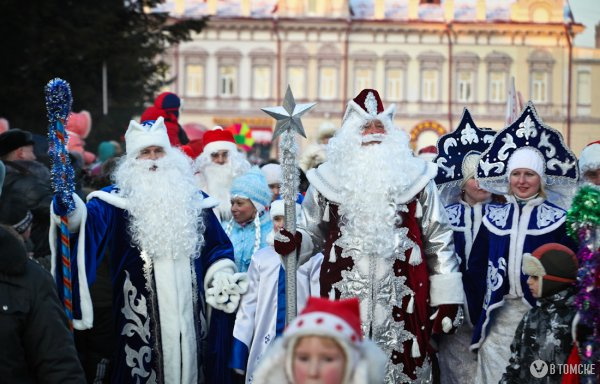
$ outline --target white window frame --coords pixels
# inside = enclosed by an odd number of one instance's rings
[[[234,97],[237,93],[237,67],[233,65],[224,65],[219,68],[219,76],[218,91],[220,97]]]
[[[196,64],[188,63],[187,65],[186,63],[185,74],[186,81],[185,86],[185,95],[191,97],[201,97],[205,95],[205,66],[201,64]],[[200,71],[194,71],[194,69],[198,69]]]

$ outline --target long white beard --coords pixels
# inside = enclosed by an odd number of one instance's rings
[[[230,214],[231,205],[230,200],[230,190],[233,178],[234,178],[233,171],[230,163],[222,164],[210,163],[204,169],[204,175],[206,186],[206,192],[211,196],[219,200],[219,204],[218,209],[221,214],[221,218]]]
[[[212,197],[216,198],[220,203],[217,208],[222,222],[231,219],[231,213],[230,190],[233,179],[247,172],[251,168],[250,164],[241,153],[229,153],[230,159],[224,164],[218,164],[211,161],[210,155],[204,153],[199,156],[194,165],[197,170],[197,178],[200,188]]]
[[[132,158],[126,156],[118,166],[113,177],[123,196],[127,201],[127,209],[130,214],[129,230],[133,242],[152,259],[165,258],[197,258],[204,243],[204,227],[201,204],[202,198],[192,174],[192,169],[188,159],[180,152],[170,149],[165,157],[155,160],[144,160]],[[149,170],[155,166],[156,170]]]
[[[360,134],[354,131],[341,131],[329,144],[328,161],[332,166],[339,182],[341,204],[339,208],[341,233],[340,245],[344,247],[344,243],[358,238],[362,239],[363,251],[372,253],[385,257],[392,257],[395,247],[394,240],[400,218],[397,210],[402,208],[398,196],[413,184],[419,172],[418,163],[422,160],[417,160],[408,146],[408,139],[405,133],[396,129],[390,129],[381,142],[363,146]]]

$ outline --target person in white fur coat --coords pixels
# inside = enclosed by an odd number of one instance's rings
[[[285,324],[285,269],[280,255],[276,253],[273,247],[274,234],[278,232],[284,225],[284,200],[276,200],[271,205],[270,213],[274,228],[267,236],[268,246],[261,249],[252,257],[247,273],[249,286],[247,291],[242,297],[236,317],[233,333],[233,343],[231,355],[230,366],[237,374],[244,375],[246,384],[253,383],[253,374],[262,357],[276,338],[280,337],[284,330]],[[303,264],[297,271],[297,306],[299,310],[303,308],[309,296],[318,296],[320,268],[324,256],[320,254],[311,258],[309,262]],[[296,204],[297,220],[300,220],[301,207]]]
[[[282,337],[276,340],[272,347],[263,358],[254,376],[253,384],[302,384],[310,382],[321,382],[325,384],[372,384],[383,383],[387,358],[384,353],[373,341],[363,338],[360,323],[359,302],[357,298],[346,299],[337,301],[314,297],[310,297],[305,308],[298,317],[289,324]]]

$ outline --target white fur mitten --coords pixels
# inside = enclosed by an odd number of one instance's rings
[[[233,313],[238,307],[241,297],[247,290],[249,284],[247,274],[243,273],[233,273],[229,268],[228,270],[216,272],[206,291],[206,300],[209,305],[216,309],[221,310],[227,313]]]

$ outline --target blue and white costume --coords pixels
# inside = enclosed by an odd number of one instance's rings
[[[496,132],[489,129],[477,127],[466,107],[456,130],[440,137],[437,144],[438,154],[434,161],[438,166],[438,173],[435,179],[453,232],[455,250],[459,260],[459,269],[462,274],[462,280],[465,297],[464,315],[467,321],[452,335],[441,335],[439,342],[438,357],[440,368],[440,379],[442,384],[457,384],[471,381],[476,372],[476,355],[469,351],[473,332],[472,317],[478,318],[478,310],[470,303],[479,301],[471,296],[479,292],[473,289],[473,277],[467,267],[473,244],[482,222],[483,202],[478,202],[471,205],[463,200],[465,184],[474,177],[481,154],[489,146]]]
[[[146,249],[134,241],[131,230],[134,217],[131,212],[133,199],[123,194],[117,187],[113,186],[89,194],[87,205],[74,195],[76,208],[69,216],[69,229],[71,233],[71,265],[74,324],[75,329],[90,329],[93,325],[93,310],[88,286],[95,282],[97,270],[104,258],[108,258],[113,289],[113,309],[116,343],[111,362],[111,383],[230,383],[231,377],[227,364],[233,319],[233,315],[243,289],[234,282],[241,277],[234,275],[235,269],[232,246],[212,210],[214,204],[198,190],[196,201],[194,191],[189,195],[193,202],[190,212],[198,215],[198,239],[203,239],[202,246],[192,254],[168,255],[156,255],[154,249]],[[177,156],[170,147],[163,122],[161,117],[151,127],[132,121],[126,134],[127,159],[137,161],[137,155],[142,148],[161,147],[167,156]],[[56,245],[60,245],[60,237],[56,233],[56,227],[52,225],[50,241],[53,252],[53,273],[58,285],[62,284],[63,270],[57,267]],[[228,291],[237,290],[237,302],[230,301]],[[190,168],[188,185],[194,185]],[[164,237],[170,236],[169,228],[165,228]],[[61,210],[61,206],[54,206],[53,213]],[[54,223],[61,222],[57,216],[53,216]],[[209,313],[207,302],[213,307]]]
[[[285,272],[280,255],[276,253],[273,247],[269,246],[258,251],[252,259],[248,272],[249,285],[247,293],[243,295],[237,314],[233,334],[234,338],[231,367],[246,374],[246,383],[252,383],[254,371],[263,355],[275,338],[281,335],[285,326],[285,308],[286,304],[285,289]],[[298,268],[297,275],[297,306],[299,310],[303,308],[309,296],[319,296],[319,282],[320,268],[323,258],[323,254],[317,254]]]
[[[522,253],[531,252],[541,245],[552,242],[560,243],[575,250],[575,243],[567,236],[565,228],[566,209],[575,189],[578,173],[575,156],[565,144],[559,132],[543,124],[537,115],[533,104],[529,102],[518,119],[512,124],[498,133],[490,146],[483,154],[479,163],[476,177],[482,187],[497,194],[507,194],[507,204],[488,204],[485,209],[483,223],[475,240],[468,263],[469,274],[474,277],[472,289],[480,303],[481,313],[478,320],[473,319],[475,326],[471,348],[478,351],[478,363],[476,383],[499,382],[510,357],[509,347],[520,319],[535,303],[526,284],[527,276],[522,273]],[[533,196],[519,199],[509,189],[511,172],[516,169],[531,169],[539,176],[540,188]],[[468,304],[479,306],[479,302]]]

